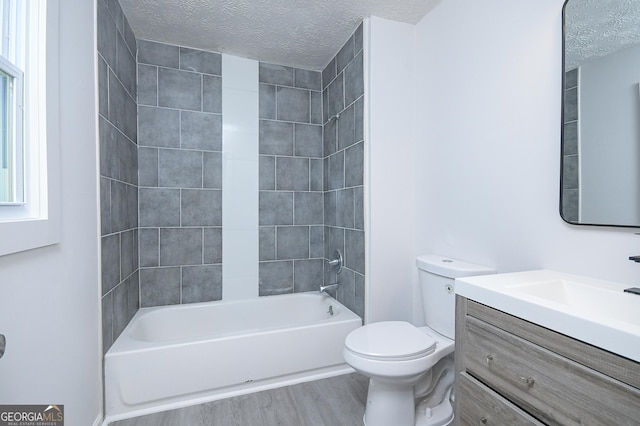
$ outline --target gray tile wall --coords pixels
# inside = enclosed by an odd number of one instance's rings
[[[340,285],[336,295],[338,300],[362,317],[364,313],[365,242],[363,193],[364,169],[364,124],[363,119],[364,97],[363,64],[363,28],[362,23],[337,54],[322,72],[323,94],[323,163],[324,177],[323,181],[324,225],[324,258],[331,258],[335,249],[339,249],[343,254],[345,266],[340,274],[336,276],[328,266],[324,267],[325,283],[337,281]]]
[[[573,222],[579,222],[579,162],[578,139],[578,120],[579,116],[578,111],[578,100],[579,68],[567,72],[565,76],[564,99],[564,122],[563,140],[562,197],[562,207],[563,217],[567,220]]]
[[[323,227],[324,223],[323,206],[322,85],[320,72],[288,67],[265,63],[259,63],[259,281],[259,292],[261,296],[316,290],[323,282]]]
[[[98,0],[99,51],[103,269],[103,331],[106,351],[139,307],[216,300],[222,296],[222,173],[221,54],[143,40],[137,42],[137,57],[135,61],[136,41],[116,0]],[[364,316],[363,98],[362,25],[322,73],[264,63],[260,64],[259,191],[260,295],[316,290],[321,284],[336,281],[326,266],[326,260],[336,247],[344,252],[345,268],[337,278],[341,285],[335,296],[360,315]]]
[[[105,353],[124,328],[139,307],[138,284],[138,217],[137,213],[138,177],[136,106],[136,40],[117,0],[97,0],[98,35],[99,119],[100,169],[102,277],[102,327],[103,349]]]
[[[138,119],[140,300],[141,307],[218,300],[222,298],[222,156],[221,54],[149,41],[138,40]]]

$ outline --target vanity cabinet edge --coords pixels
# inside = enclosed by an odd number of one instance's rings
[[[456,400],[462,393],[460,379],[460,374],[466,371],[466,366],[464,365],[465,341],[461,336],[465,336],[465,332],[467,311],[467,307],[468,299],[462,296],[456,295],[455,324],[455,338],[454,361],[455,368],[454,393]],[[461,425],[461,415],[460,404],[456,402],[454,405],[454,425]]]

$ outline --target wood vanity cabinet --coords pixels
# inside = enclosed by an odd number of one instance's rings
[[[602,425],[607,426],[640,425],[640,363],[617,355],[465,298],[456,295],[456,384],[455,425],[494,425],[505,426],[528,425]]]

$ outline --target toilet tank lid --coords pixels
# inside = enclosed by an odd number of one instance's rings
[[[416,261],[417,267],[422,270],[449,278],[455,278],[479,275],[486,275],[496,273],[495,269],[486,266],[474,264],[448,257],[432,254],[417,256]]]

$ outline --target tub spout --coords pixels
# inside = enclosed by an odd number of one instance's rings
[[[326,292],[327,290],[336,289],[339,285],[340,284],[336,282],[331,284],[325,285],[320,286],[319,292],[322,293],[322,292]]]

